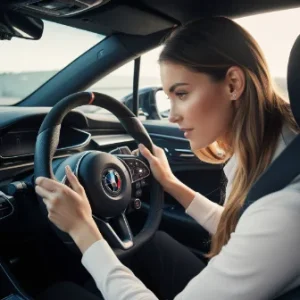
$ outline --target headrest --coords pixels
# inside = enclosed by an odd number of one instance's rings
[[[299,35],[294,44],[291,51],[288,64],[287,83],[289,96],[292,112],[297,123],[300,128],[300,35]]]

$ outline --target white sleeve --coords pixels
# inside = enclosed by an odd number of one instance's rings
[[[149,290],[145,286],[132,272],[132,271],[123,265],[116,256],[106,241],[103,239],[98,241],[88,248],[84,254],[82,259],[82,263],[91,275],[93,278],[98,288],[102,293],[105,300],[158,300],[156,296]]]
[[[300,284],[300,256],[299,252],[300,238],[300,217],[299,192],[292,192],[282,191],[263,197],[249,207],[241,217],[238,224],[227,245],[223,247],[221,252],[209,262],[208,266],[197,276],[192,279],[187,286],[175,299],[180,300],[194,299],[209,300],[217,299],[228,300],[242,299],[247,300],[258,300],[273,299],[288,290]]]
[[[175,300],[213,300],[217,299],[228,300],[261,300],[272,299],[295,284],[300,284],[299,274],[300,270],[299,247],[300,243],[299,200],[299,193],[285,191],[266,196],[250,206],[242,216],[235,231],[232,235],[227,245],[223,247],[221,252],[209,262],[208,266],[189,282],[185,289],[175,297]],[[101,240],[92,245],[83,255],[82,263],[91,274],[106,300],[157,300],[156,296],[137,279],[129,269],[122,265],[105,240]],[[290,206],[291,202],[296,203],[297,207]],[[277,203],[284,203],[284,205],[271,205]]]
[[[198,193],[196,193],[195,197],[190,204],[186,210],[186,213],[196,220],[198,223],[210,233],[213,234],[216,232],[224,207],[217,204],[213,202],[204,196]]]

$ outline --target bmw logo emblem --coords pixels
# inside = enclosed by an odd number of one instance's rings
[[[106,170],[105,170],[102,176],[102,184],[104,188],[105,191],[111,196],[116,196],[120,194],[122,186],[122,181],[119,173],[114,169],[108,169]]]

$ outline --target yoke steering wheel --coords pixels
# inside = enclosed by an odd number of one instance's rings
[[[67,185],[64,168],[68,164],[83,186],[85,190],[91,206],[94,219],[101,232],[118,257],[131,254],[152,237],[158,228],[161,218],[164,198],[162,188],[152,175],[147,161],[142,156],[124,155],[114,155],[98,151],[87,151],[72,155],[63,161],[56,170],[54,175],[52,164],[53,157],[58,145],[62,121],[69,111],[81,105],[92,104],[108,110],[117,117],[125,129],[138,143],[142,143],[152,152],[153,143],[145,128],[137,117],[124,105],[112,97],[99,93],[79,92],[66,97],[53,107],[44,120],[40,128],[36,142],[34,164],[34,172],[35,178],[41,176],[61,181]],[[145,185],[150,185],[150,204],[147,219],[143,228],[135,237],[133,235],[125,214],[127,208],[133,199],[136,185],[140,188]],[[70,236],[60,230],[53,223],[51,226],[65,244],[72,248],[77,249]],[[48,214],[45,204],[39,196],[38,199],[42,211],[46,218]]]

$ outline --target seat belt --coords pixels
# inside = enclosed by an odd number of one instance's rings
[[[300,159],[294,159],[300,156],[300,136],[298,135],[270,165],[266,171],[260,176],[247,195],[244,205],[241,210],[241,214],[254,202],[264,196],[282,189],[290,183],[296,176],[300,174]],[[299,55],[300,49],[300,34],[294,44],[291,51],[288,64],[287,81],[290,103],[296,122],[300,127],[300,103],[299,99],[300,91],[299,85],[300,81],[300,71],[299,73],[300,65]]]
[[[254,184],[250,190],[247,196],[243,206],[241,210],[241,216],[247,208],[253,203],[264,196],[278,191],[282,189],[292,182],[300,173],[300,159],[294,159],[300,155],[300,133],[294,139],[284,150],[270,165],[263,173]]]
[[[267,169],[258,179],[249,192],[247,196],[244,204],[241,210],[240,217],[250,205],[264,196],[278,191],[284,188],[294,180],[300,173],[300,159],[294,159],[300,155],[300,135],[297,135],[291,143],[287,147],[270,165]],[[275,299],[278,300],[300,300],[300,286]],[[299,200],[300,202],[300,195]]]

